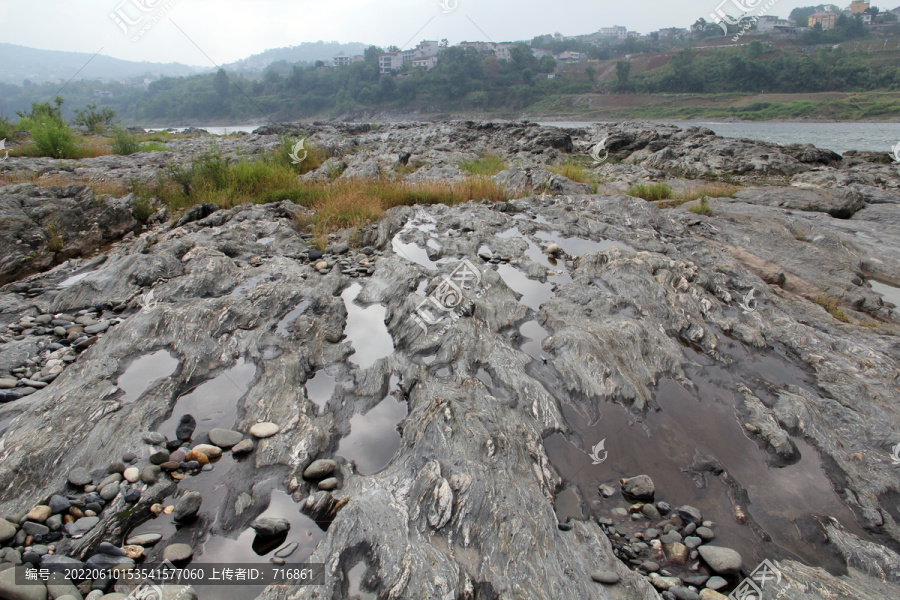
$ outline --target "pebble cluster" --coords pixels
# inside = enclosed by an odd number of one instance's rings
[[[0,335],[0,345],[18,341],[33,340],[39,350],[39,354],[27,358],[22,365],[12,368],[10,372],[5,374],[0,373],[0,402],[10,402],[31,394],[51,383],[64,369],[67,365],[77,360],[77,354],[93,345],[105,331],[121,322],[118,317],[108,317],[108,307],[98,306],[80,311],[73,315],[63,313],[21,317],[19,322],[8,325],[5,333]]]
[[[646,577],[665,600],[722,600],[727,597],[718,591],[733,585],[744,564],[739,553],[729,548],[709,544],[715,537],[713,522],[705,520],[697,508],[687,505],[676,508],[663,501],[654,502],[655,487],[650,477],[644,474],[620,480],[622,496],[635,501],[628,508],[616,507],[611,510],[612,518],[599,518],[598,523],[611,542],[616,556]],[[611,571],[599,571],[592,576],[593,580],[607,585],[618,584],[619,576]],[[606,499],[617,492],[611,485],[600,485],[599,494]]]
[[[136,452],[129,452],[99,475],[81,467],[73,468],[67,475],[68,488],[50,496],[46,501],[25,511],[0,518],[0,561],[20,565],[29,564],[43,568],[66,567],[103,568],[132,566],[144,557],[149,548],[164,540],[159,533],[144,533],[128,536],[121,547],[108,542],[101,542],[84,561],[58,554],[59,542],[65,539],[77,539],[87,534],[105,518],[117,518],[117,514],[103,515],[110,506],[120,507],[119,512],[148,509],[147,519],[163,514],[169,515],[181,525],[189,525],[197,516],[203,501],[202,494],[187,490],[174,505],[138,504],[144,492],[165,476],[176,482],[211,469],[216,460],[229,451],[235,456],[249,454],[255,450],[255,440],[275,436],[281,430],[277,424],[268,422],[255,423],[249,430],[250,438],[238,431],[217,428],[193,438],[196,421],[191,415],[183,415],[176,429],[176,439],[170,440],[159,432],[145,432],[142,437],[148,448],[143,459]],[[109,600],[122,598],[120,594],[110,592],[115,582],[109,578],[70,582],[56,573],[54,583],[45,587],[41,585],[15,586],[14,579],[0,577],[0,597],[31,598],[12,594],[33,593],[35,598],[58,598],[70,599],[49,589],[53,585],[66,586],[72,599]],[[290,522],[279,518],[259,518],[250,525],[261,539],[275,538],[289,530]],[[319,460],[306,468],[322,489],[339,487],[334,476],[322,481],[336,469],[335,461]],[[166,545],[161,557],[178,565],[193,558],[191,545],[176,543]],[[279,549],[271,560],[280,564],[296,550],[298,544],[290,543]]]
[[[370,246],[365,247],[358,251],[350,249],[349,244],[342,242],[338,242],[328,246],[324,252],[314,248],[310,248],[292,257],[312,265],[320,274],[327,274],[335,268],[339,269],[340,273],[353,278],[371,276],[375,270],[375,262],[385,253]]]

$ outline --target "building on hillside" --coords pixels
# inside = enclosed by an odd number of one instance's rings
[[[864,13],[870,6],[870,4],[868,1],[856,0],[852,0],[850,7],[850,13],[853,15]]]
[[[532,55],[539,60],[546,56],[553,56],[552,52],[548,50],[540,49],[536,48],[532,48],[531,51]]]
[[[680,38],[688,34],[690,32],[688,30],[683,28],[671,27],[672,28],[659,29],[658,34],[660,39],[667,38]]]
[[[764,15],[759,17],[756,24],[758,33],[796,33],[796,25],[793,21],[782,19],[776,16]]]
[[[581,60],[581,53],[573,51],[565,51],[555,56],[556,60],[562,62],[577,62]]]
[[[480,42],[464,42],[459,43],[460,48],[472,48],[484,56],[495,56],[498,60],[505,61],[511,60],[510,50],[514,44],[508,43]]]
[[[390,53],[379,55],[379,72],[382,74],[389,74],[396,69],[400,69],[403,65],[403,52],[390,52]]]
[[[628,31],[627,34],[627,38],[638,38],[643,37],[641,33],[637,31]]]
[[[815,27],[816,24],[820,24],[823,30],[828,30],[834,28],[837,16],[835,13],[829,12],[816,12],[809,16],[808,21],[808,27],[810,28]]]
[[[626,27],[618,26],[614,26],[612,27],[601,27],[598,32],[601,37],[609,37],[619,39],[626,39],[628,36],[628,31]]]
[[[350,65],[353,61],[351,57],[341,52],[333,57],[333,66],[337,67]]]
[[[872,15],[867,13],[864,13],[860,15],[863,22],[864,23],[868,25],[871,25],[872,21]]]
[[[430,70],[435,66],[436,62],[436,57],[430,56],[428,57],[418,58],[411,60],[411,65],[416,68],[422,68],[426,71]]]

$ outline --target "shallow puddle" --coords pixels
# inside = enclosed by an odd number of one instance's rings
[[[259,284],[264,281],[270,281],[272,277],[271,273],[248,278],[246,281],[238,285],[230,294],[232,296],[239,296],[255,288]]]
[[[58,287],[62,288],[66,288],[70,287],[74,285],[85,278],[96,271],[91,270],[71,276],[59,283]]]
[[[520,334],[529,340],[523,343],[521,349],[534,359],[537,360],[542,360],[542,349],[541,345],[544,339],[549,336],[549,332],[535,320],[524,322],[519,328]]]
[[[520,302],[524,305],[537,311],[541,305],[552,297],[553,293],[553,284],[549,282],[545,283],[532,279],[528,278],[524,272],[508,264],[500,264],[497,269],[499,274],[509,288],[521,295]]]
[[[880,294],[885,302],[889,302],[893,304],[897,307],[900,307],[900,288],[872,279],[866,281],[868,281],[874,292]]]
[[[300,304],[285,315],[278,323],[276,329],[276,334],[282,337],[288,337],[289,333],[290,327],[299,316],[308,308],[311,303],[310,300],[303,300]]]
[[[355,301],[362,288],[360,284],[355,283],[344,291],[341,295],[348,313],[345,333],[350,341],[354,350],[349,359],[363,369],[368,368],[379,359],[390,355],[394,350],[393,341],[385,325],[386,307],[381,304],[370,305],[364,308]]]
[[[809,564],[839,571],[843,565],[804,532],[812,531],[813,515],[831,515],[850,531],[866,538],[850,510],[842,503],[825,474],[818,452],[800,440],[792,438],[803,458],[795,464],[779,468],[769,467],[770,455],[746,434],[735,412],[736,398],[730,390],[742,382],[763,398],[762,385],[811,387],[800,369],[784,359],[761,354],[727,367],[720,364],[704,365],[709,359],[686,349],[686,354],[700,364],[685,370],[696,387],[690,391],[674,380],[662,378],[654,396],[661,410],[649,412],[641,425],[621,405],[604,403],[597,415],[589,403],[562,404],[563,414],[578,444],[557,433],[545,438],[546,453],[565,480],[577,484],[590,510],[598,516],[611,517],[611,509],[630,505],[620,495],[618,479],[647,473],[653,480],[657,491],[656,498],[676,506],[688,504],[699,508],[705,519],[715,521],[716,543],[739,551],[748,565],[767,557],[790,554]],[[719,476],[686,473],[698,452],[716,458],[731,478],[747,489],[749,503],[741,507],[764,529],[778,549],[759,539],[749,528],[734,521],[728,488]],[[617,490],[617,494],[608,499],[600,497],[596,487],[604,482]],[[597,465],[588,452],[602,440],[606,440]],[[730,354],[741,354],[734,346]]]
[[[560,523],[564,523],[571,519],[580,519],[584,517],[581,501],[574,487],[566,487],[555,496],[554,503],[557,518]]]
[[[124,396],[119,400],[120,404],[128,404],[133,402],[146,392],[153,384],[159,382],[173,374],[179,366],[179,360],[164,348],[150,354],[143,355],[133,360],[118,378],[116,385],[125,392]]]
[[[347,574],[348,584],[348,600],[377,600],[377,595],[372,593],[361,591],[362,580],[367,570],[367,566],[365,562],[360,562],[353,567]]]
[[[593,252],[603,252],[615,247],[621,250],[634,251],[633,247],[625,243],[611,240],[596,241],[585,238],[575,237],[564,237],[556,232],[539,231],[534,234],[540,239],[548,244],[555,243],[567,254],[573,257],[579,257],[585,254]]]
[[[157,431],[174,440],[176,429],[182,416],[190,413],[197,421],[195,435],[207,432],[214,428],[233,428],[238,416],[238,402],[246,393],[256,373],[256,365],[241,358],[230,368],[220,372],[212,379],[196,387],[176,400],[171,416],[158,427]]]
[[[324,410],[332,397],[336,386],[336,378],[328,374],[325,369],[320,369],[314,373],[313,377],[309,378],[305,385],[307,396],[318,408],[320,412]]]
[[[397,375],[391,375],[388,393],[382,401],[366,413],[353,415],[350,420],[350,433],[340,440],[336,454],[356,463],[357,471],[363,475],[369,475],[379,471],[389,464],[401,445],[401,437],[397,427],[407,415],[408,409],[406,402],[398,398],[399,394]]]

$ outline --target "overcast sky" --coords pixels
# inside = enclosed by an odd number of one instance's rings
[[[422,39],[447,39],[453,44],[466,40],[510,41],[556,31],[568,36],[595,32],[601,26],[619,25],[644,33],[667,26],[687,27],[700,17],[708,17],[724,0],[635,0],[620,2],[607,0],[0,0],[0,41],[37,48],[95,53],[131,60],[180,63],[203,66],[228,63],[271,48],[321,40],[407,47]],[[768,13],[786,18],[794,7],[811,5],[809,1],[777,0]],[[770,0],[743,0],[759,8]],[[136,41],[132,40],[145,25],[152,24]],[[727,7],[741,0],[725,0]],[[116,23],[112,15],[117,14],[121,24]],[[882,8],[893,8],[895,1]]]

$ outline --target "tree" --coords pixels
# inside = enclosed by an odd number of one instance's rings
[[[754,40],[749,44],[748,51],[749,55],[753,58],[757,58],[761,56],[764,52],[764,46],[760,40]]]
[[[631,70],[631,62],[626,60],[621,60],[616,63],[616,77],[617,75],[616,87],[618,91],[625,91],[628,86],[628,82]]]
[[[96,134],[102,134],[111,126],[116,114],[112,108],[108,107],[104,107],[97,111],[97,104],[88,104],[85,109],[79,110],[75,110],[74,124],[85,128],[89,133]]]
[[[220,68],[217,72],[214,78],[213,87],[215,91],[223,101],[228,98],[230,91],[230,83],[226,72]]]

